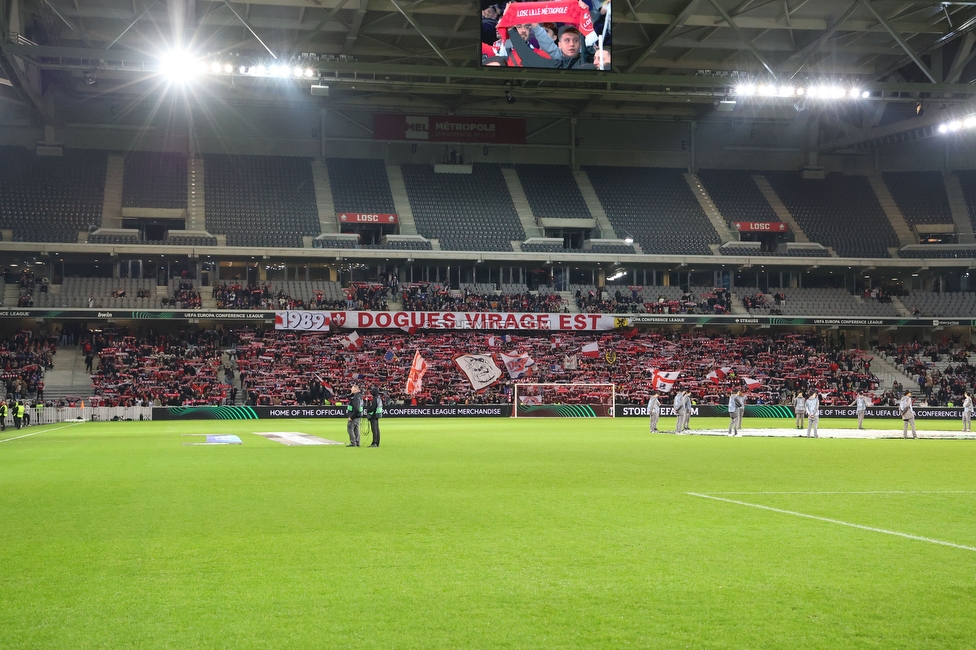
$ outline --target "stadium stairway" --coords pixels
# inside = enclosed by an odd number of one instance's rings
[[[106,228],[121,228],[122,202],[125,161],[124,155],[110,154],[107,159],[106,173],[101,221],[101,227]]]
[[[898,297],[892,296],[891,299],[891,303],[897,310],[900,316],[909,318],[913,316],[911,312]]]
[[[900,382],[905,389],[917,389],[917,381],[905,374],[900,370],[880,352],[876,350],[872,350],[874,355],[871,361],[870,371],[878,377],[882,388],[886,390],[891,388],[895,381]]]
[[[958,177],[954,172],[944,176],[947,195],[953,220],[956,230],[958,243],[976,243],[976,236],[969,215],[967,203]]]
[[[202,157],[189,158],[187,170],[188,197],[186,229],[193,231],[206,231],[204,168],[204,161]],[[224,236],[223,244],[227,240]]]
[[[339,232],[328,169],[324,162],[313,161],[311,164],[315,196],[321,233],[328,234]]]
[[[417,235],[418,233],[404,182],[401,168],[398,166],[387,166],[387,172],[388,180],[393,200],[397,211],[400,224],[400,234],[405,235]],[[435,250],[439,249],[439,241],[438,244]]]
[[[539,225],[526,196],[516,170],[511,167],[502,167],[502,173],[507,186],[526,238],[533,237],[544,237],[544,231]]]
[[[4,285],[3,305],[9,308],[17,308],[20,295],[20,291],[19,284],[15,283],[7,284]]]
[[[724,244],[733,241],[738,241],[739,237],[730,230],[728,222],[714,203],[698,177],[694,174],[687,173],[683,175],[696,199]],[[717,254],[717,250],[713,250],[713,254]]]
[[[881,175],[871,175],[867,178],[875,194],[899,241],[899,247],[918,243],[902,212]]]
[[[44,400],[55,400],[68,396],[87,398],[92,395],[91,376],[85,372],[85,363],[84,356],[81,352],[80,347],[73,346],[59,349],[53,358],[53,368],[44,373]]]
[[[810,240],[800,227],[798,223],[774,190],[766,177],[762,175],[757,174],[752,177],[758,187],[780,220],[788,224],[791,229],[793,230],[796,242],[809,242]]]
[[[618,237],[614,230],[586,172],[582,171],[575,171],[573,173],[587,208],[596,220],[601,233],[600,238],[607,239],[617,239]]]

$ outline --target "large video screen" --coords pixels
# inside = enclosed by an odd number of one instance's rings
[[[611,0],[498,1],[481,0],[482,23],[481,34],[481,65],[488,67],[521,67],[605,71],[611,69]]]

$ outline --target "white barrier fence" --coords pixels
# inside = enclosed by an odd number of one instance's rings
[[[45,407],[39,410],[33,408],[25,409],[25,416],[29,416],[30,425],[77,421],[152,420],[152,407],[78,407]],[[13,414],[8,412],[5,424],[8,428],[14,426]]]

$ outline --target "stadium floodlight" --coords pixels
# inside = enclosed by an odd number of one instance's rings
[[[305,69],[304,74],[305,78],[310,78],[314,76],[314,71],[310,69]]]
[[[233,66],[230,64],[225,64],[223,67],[223,72],[227,74],[231,74],[233,71]]]
[[[861,93],[861,97],[862,99],[866,99],[870,98],[871,94],[870,92],[865,90]]]
[[[301,77],[303,73],[303,71],[300,67],[296,67],[292,69],[292,75],[295,77]]]
[[[736,87],[735,94],[741,96],[746,97],[754,95],[756,91],[756,87],[751,84],[744,84]]]
[[[186,83],[192,81],[200,72],[205,70],[206,66],[196,59],[190,52],[183,50],[170,50],[162,55],[159,60],[159,73],[171,83]]]
[[[217,62],[213,62],[210,66],[210,71],[215,74],[219,73],[221,69],[221,65]]]

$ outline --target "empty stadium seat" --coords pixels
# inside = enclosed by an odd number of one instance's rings
[[[123,183],[123,207],[141,207],[163,209],[185,209],[187,205],[187,159],[183,154],[170,152],[129,152],[125,158],[125,167]]]
[[[592,215],[587,207],[570,167],[563,165],[520,164],[515,166],[520,182],[535,218],[557,218],[561,219],[576,218],[593,219]]]
[[[205,155],[205,195],[207,232],[226,235],[227,246],[286,247],[303,247],[303,236],[316,236],[320,231],[310,159],[268,156]]]
[[[14,241],[78,242],[78,232],[88,230],[91,224],[100,225],[104,192],[107,158],[104,152],[95,151],[65,150],[61,157],[39,157],[21,147],[0,146],[0,228],[12,229]]]
[[[721,240],[688,185],[681,170],[631,167],[584,167],[610,221],[618,236],[630,232],[645,254],[687,254],[712,255],[709,244],[720,244]]]
[[[390,188],[384,161],[369,159],[329,158],[327,164],[335,212],[374,213],[388,214],[397,212]]]
[[[472,174],[437,174],[431,165],[402,165],[402,174],[418,232],[426,237],[439,239],[442,250],[512,251],[511,241],[523,241],[525,235],[500,168],[497,164],[474,164]]]
[[[779,218],[752,178],[754,172],[738,170],[699,170],[697,176],[702,183],[715,205],[730,224],[738,221],[779,222]]]
[[[767,172],[766,175],[771,185],[802,229],[811,240],[833,248],[841,257],[868,257],[881,258],[890,257],[888,247],[898,247],[898,239],[868,180],[862,177],[831,174],[825,179],[804,179],[799,172]]]

